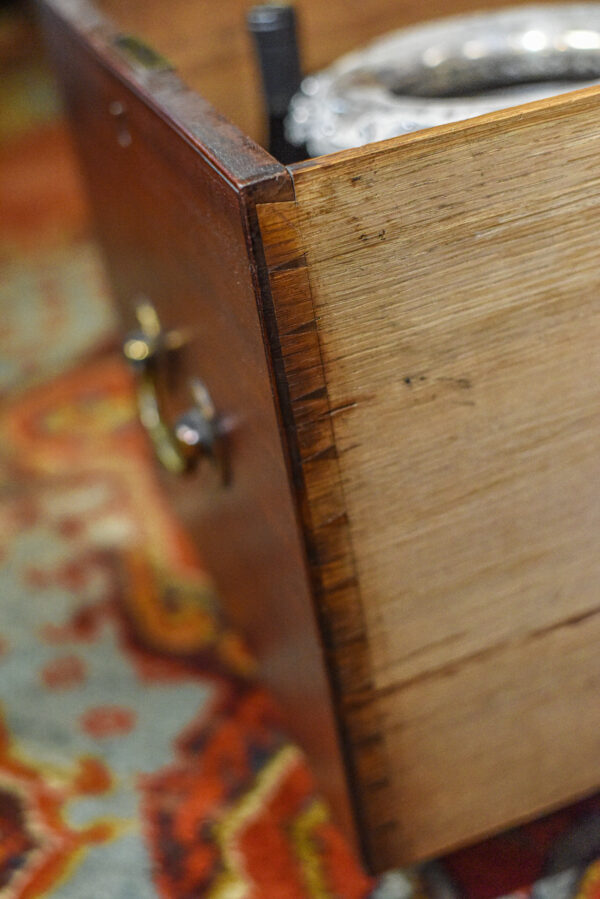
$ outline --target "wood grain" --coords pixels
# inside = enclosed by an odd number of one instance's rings
[[[376,768],[386,788],[375,796],[363,781],[361,791],[368,820],[379,819],[371,847],[378,866],[432,855],[570,799],[600,785],[600,711],[593,686],[600,677],[600,655],[594,652],[600,607],[600,454],[600,276],[597,241],[600,219],[598,92],[593,90],[295,166],[295,227],[306,262],[329,409],[327,442],[334,447],[346,524],[347,557],[353,559],[359,586],[341,609],[324,591],[322,613],[329,626],[349,733],[362,708],[364,720],[374,722],[380,743]],[[314,470],[313,494],[319,497],[332,489],[330,472]],[[362,624],[360,643],[342,663],[344,641],[358,621]]]
[[[161,0],[104,0],[98,5],[119,22],[124,31],[135,33],[162,52],[174,64],[185,81],[247,133],[260,142],[265,136],[262,96],[253,50],[245,28],[245,10],[254,4],[252,0],[222,0],[218,3],[184,0],[171,0],[167,5]],[[296,0],[294,5],[298,11],[303,65],[307,73],[323,68],[339,56],[392,29],[439,16],[513,4],[514,0],[454,0],[450,5],[444,0],[428,0],[427,4],[414,0],[370,0],[366,3],[346,0],[331,0],[327,4],[311,0]]]
[[[348,521],[332,422],[345,409],[331,407],[328,396],[310,284],[296,226],[297,206],[292,202],[258,205],[257,209],[279,332],[283,370],[287,380],[292,414],[293,440],[297,453],[297,467],[303,486],[300,508],[322,637],[346,746],[350,782],[357,798],[357,819],[368,859],[371,839],[377,831],[381,818],[378,797],[384,795],[387,782],[384,764],[381,758],[381,742],[379,722],[368,709],[352,707],[352,698],[371,693],[373,686],[369,669],[367,637],[348,525]],[[370,790],[370,802],[364,802],[364,789]]]

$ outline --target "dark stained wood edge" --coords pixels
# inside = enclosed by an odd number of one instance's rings
[[[281,306],[281,286],[274,278],[266,254],[267,250],[264,239],[262,211],[267,207],[285,210],[295,205],[292,178],[286,185],[281,185],[276,202],[267,202],[261,197],[253,197],[253,202],[247,206],[248,232],[253,248],[253,256],[257,263],[255,273],[262,302],[259,311],[262,329],[269,347],[268,362],[278,396],[279,421],[284,433],[283,441],[290,480],[296,500],[295,504],[312,591],[313,611],[320,631],[322,657],[328,685],[327,701],[332,709],[337,737],[337,749],[343,767],[345,788],[343,797],[337,787],[332,804],[337,819],[355,849],[360,852],[367,866],[371,866],[367,830],[363,825],[360,800],[356,787],[357,773],[347,739],[347,730],[338,700],[340,693],[337,684],[335,667],[330,653],[325,620],[321,611],[320,592],[321,581],[320,570],[315,564],[310,530],[306,527],[311,518],[310,503],[301,451],[302,440],[298,430],[288,367],[284,357],[280,330],[282,323],[279,313]],[[290,316],[294,314],[294,301],[306,297],[306,289],[299,292],[293,290],[286,294]],[[304,264],[289,271],[290,276],[299,278],[307,272]],[[325,784],[320,783],[327,797],[332,795]],[[331,760],[325,760],[324,769],[331,770]],[[302,302],[297,311],[302,316]]]
[[[102,68],[118,79],[201,156],[214,172],[237,196],[247,245],[248,261],[255,289],[255,294],[284,456],[296,504],[299,532],[306,539],[304,528],[306,497],[303,472],[294,434],[294,422],[285,369],[282,360],[277,321],[257,213],[257,204],[286,205],[294,199],[293,182],[287,170],[216,111],[212,106],[183,84],[172,69],[161,65],[156,71],[133,65],[114,46],[120,32],[86,0],[38,0],[47,40],[52,44],[56,29],[68,28],[70,39],[78,42]],[[316,768],[326,771],[331,783],[321,782],[322,790],[330,797],[337,820],[355,847],[360,843],[356,830],[356,811],[348,784],[347,767],[338,717],[331,690],[331,676],[323,647],[316,647],[323,662],[323,705],[317,717],[328,722],[329,735],[318,741],[321,747],[328,742],[327,759],[315,758]],[[303,744],[310,756],[310,739]],[[56,55],[61,49],[58,43],[53,49]],[[298,623],[291,620],[290,628],[298,627]],[[279,697],[285,707],[285,695]],[[293,715],[293,708],[286,710]]]
[[[124,37],[117,26],[99,12],[89,0],[38,0],[38,8],[43,22],[50,17],[67,22],[72,36],[85,43],[87,49],[95,55],[97,62],[107,68],[130,88],[159,116],[168,117],[170,125],[176,129],[182,138],[194,147],[237,192],[261,182],[288,181],[289,175],[284,167],[265,150],[241,131],[198,94],[184,84],[173,68],[167,65],[155,68],[137,63],[119,48],[119,39]]]
[[[297,208],[294,200],[272,204],[261,204],[257,208],[280,343],[279,360],[289,395],[290,427],[296,487],[318,616],[343,736],[364,857],[372,869],[380,869],[383,859],[377,848],[381,833],[394,824],[383,817],[383,802],[378,801],[388,786],[387,766],[380,723],[377,719],[367,636],[332,422],[333,416],[344,413],[344,407],[332,409],[329,399],[309,276],[296,223]]]

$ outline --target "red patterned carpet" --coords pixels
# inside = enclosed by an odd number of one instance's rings
[[[147,446],[136,422],[131,379],[116,351],[114,320],[64,129],[46,73],[34,51],[32,33],[20,17],[0,18],[0,269],[0,898],[51,896],[65,899],[145,899],[151,897],[230,899],[391,899],[527,897],[600,899],[600,798],[595,797],[536,823],[411,872],[394,872],[373,884],[340,837],[301,754],[282,732],[275,707],[254,680],[252,659],[221,616],[215,594],[199,560],[156,483]]]

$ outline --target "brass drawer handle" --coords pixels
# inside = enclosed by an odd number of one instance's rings
[[[144,300],[138,303],[135,311],[140,328],[127,336],[123,345],[123,354],[136,375],[138,405],[140,420],[151,440],[157,458],[163,467],[172,474],[181,474],[195,468],[200,461],[208,458],[218,470],[223,484],[228,481],[228,469],[223,430],[208,390],[200,379],[194,377],[189,381],[194,405],[171,426],[166,420],[163,409],[164,386],[160,382],[160,360],[166,352],[176,349],[184,343],[182,333],[163,331],[156,311],[150,301]]]

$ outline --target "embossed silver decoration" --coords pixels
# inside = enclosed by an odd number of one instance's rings
[[[505,9],[497,12],[455,17],[397,31],[339,60],[327,70],[306,78],[291,104],[286,126],[288,139],[295,144],[306,144],[311,155],[320,155],[513,106],[598,83],[600,76],[600,3],[564,5],[532,5]]]

